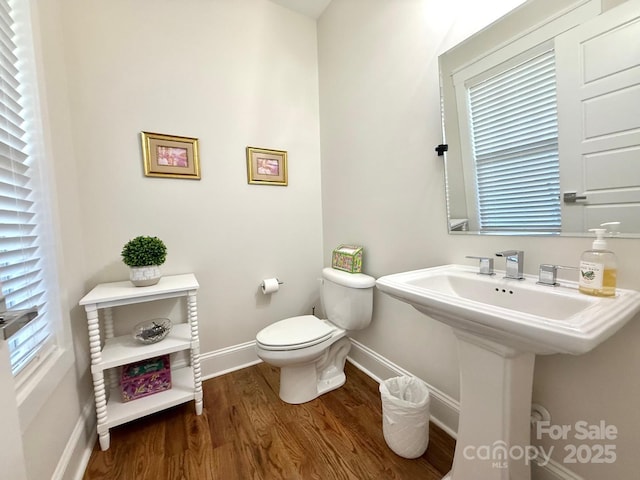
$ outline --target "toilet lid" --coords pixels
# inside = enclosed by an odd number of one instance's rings
[[[276,350],[282,350],[312,346],[329,338],[335,329],[327,323],[322,321],[316,317],[311,315],[305,315],[285,319],[277,322],[264,328],[257,334],[256,339],[259,344],[267,349]]]

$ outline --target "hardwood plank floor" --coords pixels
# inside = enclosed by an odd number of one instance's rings
[[[83,480],[278,480],[439,480],[451,467],[455,441],[435,425],[431,425],[429,448],[421,458],[410,460],[395,455],[385,443],[382,432],[381,403],[377,383],[349,363],[345,366],[347,381],[344,386],[303,405],[289,405],[278,399],[279,370],[263,363],[228,374],[204,381],[204,415],[195,416],[193,401],[115,428],[111,430],[111,448],[103,453],[96,443],[85,473]]]

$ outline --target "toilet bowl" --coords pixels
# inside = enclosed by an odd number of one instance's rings
[[[280,398],[287,403],[298,404],[310,401],[325,393],[340,387],[345,383],[344,365],[351,346],[347,331],[364,328],[371,322],[374,278],[363,274],[353,274],[325,268],[323,274],[322,300],[329,319],[323,320],[311,315],[302,315],[281,320],[262,329],[256,336],[256,354],[265,362],[280,368]]]
[[[283,320],[264,329],[256,336],[256,348],[258,356],[267,363],[280,368],[280,398],[287,403],[296,404],[304,403],[314,399],[320,395],[341,386],[345,383],[344,364],[351,345],[345,331],[313,316],[307,315]],[[306,338],[300,331],[295,340],[289,340],[286,328],[296,324],[310,328],[310,334]],[[275,330],[282,340],[280,345],[276,344],[277,340],[272,337]],[[269,337],[270,342],[266,344],[262,342]],[[324,332],[321,337],[316,336],[320,331]]]

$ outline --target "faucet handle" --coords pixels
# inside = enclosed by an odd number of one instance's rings
[[[494,275],[494,260],[492,257],[474,256],[466,256],[466,258],[476,259],[479,260],[479,270],[478,274],[487,275]]]
[[[557,281],[557,273],[559,269],[570,270],[579,270],[578,267],[566,266],[550,264],[540,264],[539,269],[539,278],[537,283],[542,285],[555,286],[560,285]]]

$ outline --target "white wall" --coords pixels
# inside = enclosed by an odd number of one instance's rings
[[[137,235],[157,235],[167,243],[168,253],[164,274],[194,272],[201,284],[198,308],[202,354],[253,340],[258,330],[280,318],[309,312],[318,302],[318,281],[322,264],[322,235],[316,22],[266,0],[135,0],[56,0],[32,3],[38,19],[48,125],[50,129],[51,158],[57,189],[63,296],[75,343],[77,362],[24,437],[29,479],[51,478],[62,455],[74,455],[64,478],[72,478],[79,454],[64,448],[95,444],[95,431],[82,426],[95,420],[86,407],[92,403],[85,315],[76,303],[98,282],[127,279],[128,271],[119,258],[123,243]],[[196,181],[144,177],[140,143],[140,131],[199,137],[202,180]],[[289,187],[247,185],[245,146],[288,150]],[[261,279],[276,276],[285,282],[279,293],[267,298],[258,292]]]
[[[509,247],[526,250],[526,273],[536,274],[539,263],[577,264],[582,251],[591,246],[589,239],[477,236],[450,236],[446,231],[445,198],[442,161],[433,150],[441,141],[437,55],[473,31],[472,19],[480,20],[472,7],[488,8],[485,2],[418,0],[334,0],[318,22],[321,107],[321,127],[324,252],[326,264],[332,248],[342,242],[355,242],[365,246],[364,270],[375,277],[394,272],[446,263],[469,263],[465,255],[489,254]],[[616,335],[589,354],[577,357],[558,355],[536,358],[533,400],[549,408],[554,424],[573,424],[581,419],[594,424],[602,419],[618,427],[619,437],[615,442],[617,457],[615,464],[566,465],[586,478],[633,478],[637,477],[640,415],[637,405],[640,389],[635,372],[640,369],[640,325],[637,318]],[[458,398],[458,369],[455,345],[451,331],[399,302],[376,292],[373,325],[356,337],[360,342],[453,397]],[[618,239],[610,245],[620,258],[619,287],[640,289],[639,240]],[[566,454],[563,443],[554,442],[554,458],[561,463]]]
[[[73,126],[82,200],[82,219],[87,250],[87,290],[99,282],[127,278],[128,272],[119,255],[124,242],[137,235],[157,235],[167,243],[168,258],[163,268],[164,274],[194,272],[200,283],[199,310],[201,350],[207,352],[254,339],[256,331],[278,318],[308,312],[316,301],[318,276],[322,263],[316,22],[265,0],[215,1],[124,0],[89,2],[69,0],[63,2],[65,49],[69,74]],[[200,181],[153,178],[143,176],[139,133],[143,131],[199,137],[202,177]],[[247,185],[245,149],[248,145],[289,151],[289,187]],[[281,291],[269,299],[258,293],[261,279],[277,275],[285,283]]]

